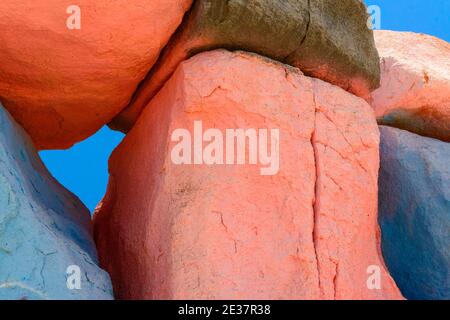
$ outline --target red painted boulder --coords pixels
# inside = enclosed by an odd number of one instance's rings
[[[70,7],[74,1],[58,0],[35,1],[31,0],[1,0],[0,5],[0,99],[12,115],[28,132],[39,149],[66,148],[92,134],[110,120],[126,106],[140,82],[145,76],[180,23],[192,0],[120,0],[113,1],[101,0],[79,0],[74,3],[79,7]]]
[[[381,124],[392,126],[422,135],[450,142],[450,44],[442,40],[431,36],[406,32],[376,31],[375,36],[376,44],[381,57],[382,79],[380,88],[372,93],[373,101],[372,105]]]
[[[377,185],[379,133],[373,112],[366,102],[333,85],[303,76],[299,70],[256,55],[220,50],[200,54],[182,63],[164,87],[146,108],[136,124],[110,158],[110,179],[106,196],[97,209],[94,220],[96,240],[102,265],[111,275],[117,297],[121,299],[401,299],[401,295],[386,270],[380,254],[379,234],[377,222]],[[379,284],[374,288],[372,279],[378,276]]]

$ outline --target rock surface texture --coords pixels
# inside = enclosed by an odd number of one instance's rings
[[[403,32],[381,31],[375,31],[376,44],[381,57],[381,64],[382,74],[381,87],[372,94],[374,108],[380,124],[388,125],[426,136],[450,142],[450,44],[437,38],[427,35]]]
[[[110,178],[107,194],[94,216],[95,236],[102,265],[111,273],[117,298],[127,299],[402,299],[401,295],[386,270],[381,257],[377,219],[377,187],[379,134],[373,111],[365,101],[333,85],[304,76],[299,70],[253,54],[220,50],[202,53],[182,63],[161,91],[157,94],[123,142],[114,152],[110,160]],[[260,141],[258,150],[268,147],[272,152],[279,151],[279,169],[276,175],[261,175],[261,165],[250,164],[251,149],[247,143],[247,161],[240,165],[175,164],[171,155],[177,143],[172,138],[177,129],[185,129],[195,135],[193,127],[196,121],[201,121],[204,132],[212,128],[225,134],[227,129],[279,129],[279,138],[272,141],[269,147]],[[380,269],[381,289],[370,290],[367,284],[369,266],[376,266]],[[204,157],[212,140],[203,143]],[[223,148],[232,151],[228,142]],[[199,153],[190,155],[198,160]]]
[[[113,128],[127,132],[134,124],[142,110],[170,77],[177,67],[179,63],[200,52],[215,49],[224,48],[232,50],[241,50],[257,53],[299,68],[306,74],[332,83],[360,96],[367,97],[372,90],[378,88],[380,75],[378,54],[375,47],[372,31],[367,28],[367,14],[365,5],[358,0],[343,0],[339,1],[329,0],[292,0],[284,1],[262,0],[197,0],[188,16],[177,33],[163,52],[162,56],[141,85],[129,106],[109,125]]]
[[[395,128],[381,127],[381,166],[379,186],[379,221],[382,228],[382,245],[384,257],[391,273],[406,298],[413,299],[439,299],[446,300],[450,299],[450,169],[449,165],[450,155],[450,144],[433,139],[423,137]]]
[[[53,0],[40,1],[30,0],[1,0],[0,5],[0,98],[7,109],[31,136],[38,149],[66,148],[88,137],[109,121],[128,104],[133,93],[159,56],[160,52],[179,25],[193,0],[80,0],[75,2],[80,9],[81,29],[69,29],[66,20],[70,27],[77,12],[68,7],[73,3],[69,1]]]
[[[92,238],[90,216],[88,211],[77,198],[56,182],[47,171],[41,162],[27,134],[15,123],[0,103],[0,299],[109,299],[113,298],[110,279],[106,272],[98,267],[95,245]],[[81,269],[81,290],[68,290],[67,279],[73,271],[69,269],[69,275],[67,268],[76,265]]]

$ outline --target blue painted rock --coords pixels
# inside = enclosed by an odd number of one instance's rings
[[[108,274],[98,267],[95,245],[92,239],[90,213],[76,197],[60,185],[49,173],[39,158],[35,149],[26,133],[14,121],[0,103],[0,299],[112,299],[112,288]]]
[[[379,220],[382,230],[382,249],[385,260],[391,273],[405,297],[411,299],[450,299],[450,144],[442,141],[424,137],[398,129],[381,126],[381,166],[379,182]]]

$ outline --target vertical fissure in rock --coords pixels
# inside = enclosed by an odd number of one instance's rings
[[[335,274],[333,278],[333,295],[335,301],[337,297],[337,281],[339,270],[339,263],[336,262],[335,265]]]
[[[294,50],[284,57],[285,58],[280,61],[286,64],[290,64],[291,57],[295,55],[301,48],[305,42],[307,38],[309,31],[311,23],[312,18],[311,9],[311,0],[308,0],[307,4],[308,6],[308,20],[305,27],[304,34],[299,44]]]
[[[321,281],[321,276],[319,259],[317,245],[318,218],[319,212],[319,203],[318,199],[319,193],[319,181],[320,173],[319,166],[318,151],[315,142],[317,120],[316,122],[317,108],[314,87],[313,88],[313,92],[314,118],[314,126],[310,141],[313,149],[314,160],[315,172],[314,193],[314,197],[312,205],[313,213],[313,219],[312,238],[315,255],[317,269],[318,279],[318,283],[320,295],[323,296],[323,293]]]
[[[301,48],[306,40],[306,39],[308,35],[311,22],[312,17],[311,10],[311,0],[308,0],[308,20],[306,26],[304,37],[302,39],[300,43],[299,48]]]

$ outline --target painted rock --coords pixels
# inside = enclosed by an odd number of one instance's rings
[[[110,272],[119,299],[402,299],[401,295],[386,270],[379,252],[377,213],[377,186],[379,134],[373,111],[365,101],[333,85],[304,76],[299,70],[253,54],[219,50],[202,53],[182,63],[164,87],[154,98],[123,142],[114,152],[110,160],[110,179],[106,196],[98,208],[94,218],[95,237],[102,266]]]
[[[450,44],[437,38],[427,35],[403,32],[381,31],[375,31],[376,44],[380,54],[382,74],[381,87],[372,94],[374,108],[380,124],[392,126],[422,135],[450,142]]]
[[[138,85],[155,62],[162,49],[181,22],[185,12],[191,5],[192,0],[79,0],[75,2],[56,0],[37,1],[31,0],[1,0],[0,5],[0,98],[7,109],[30,135],[38,149],[66,148],[88,137],[109,121],[128,104]]]
[[[95,245],[92,238],[90,214],[78,199],[54,180],[43,165],[27,134],[18,126],[4,108],[0,104],[0,300],[27,299],[112,299],[112,291],[110,279],[107,273],[98,267]]]
[[[382,247],[387,266],[405,297],[411,299],[450,299],[450,169],[449,165],[450,153],[450,144],[437,140],[420,136],[398,129],[381,126],[381,166],[379,186],[379,220],[382,230]]]
[[[129,106],[110,124],[111,128],[126,132],[132,127],[142,110],[170,77],[180,63],[199,52],[221,48],[242,50],[257,53],[299,68],[308,75],[328,81],[356,94],[365,97],[379,86],[379,59],[375,46],[372,31],[367,28],[368,15],[364,4],[358,0],[318,0],[314,1],[300,0],[279,1],[267,0],[236,1],[218,0],[198,0],[179,31],[163,52],[161,57],[138,90]]]

